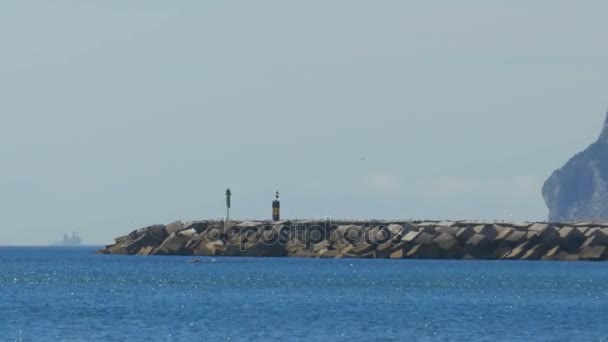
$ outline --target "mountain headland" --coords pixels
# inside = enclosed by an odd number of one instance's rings
[[[549,221],[554,222],[608,222],[608,113],[601,132],[598,139],[586,149],[572,157],[564,166],[553,173],[543,186],[542,193],[549,210]]]

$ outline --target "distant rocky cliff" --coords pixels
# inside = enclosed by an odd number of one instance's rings
[[[576,155],[565,164],[562,168],[555,171],[545,183],[542,190],[545,201],[549,209],[549,221],[556,222],[608,222],[608,114],[603,129],[598,140],[582,152]]]

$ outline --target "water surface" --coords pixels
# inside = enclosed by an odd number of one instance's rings
[[[608,341],[608,263],[581,263],[502,261],[452,261],[264,258],[200,258],[204,262],[189,264],[190,257],[138,257],[94,255],[91,248],[0,248],[0,339],[10,341],[123,341],[127,340],[168,341],[226,341],[271,340],[301,341],[329,339],[339,341],[379,340],[392,341],[530,341]]]

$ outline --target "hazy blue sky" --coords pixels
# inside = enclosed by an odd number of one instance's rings
[[[224,214],[224,191],[229,185],[233,192],[233,217],[268,218],[275,189],[282,191],[283,217],[409,218],[545,219],[547,213],[539,189],[550,173],[597,138],[608,104],[607,1],[508,0],[444,1],[325,1],[167,1],[3,0],[0,5],[0,244],[43,244],[60,239],[63,232],[78,231],[88,243],[109,243],[114,237],[140,226],[182,219],[211,218]]]

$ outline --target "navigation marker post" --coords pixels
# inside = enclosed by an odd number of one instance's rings
[[[226,205],[227,209],[226,222],[230,221],[229,220],[229,214],[231,206],[231,191],[229,187],[226,191]]]

